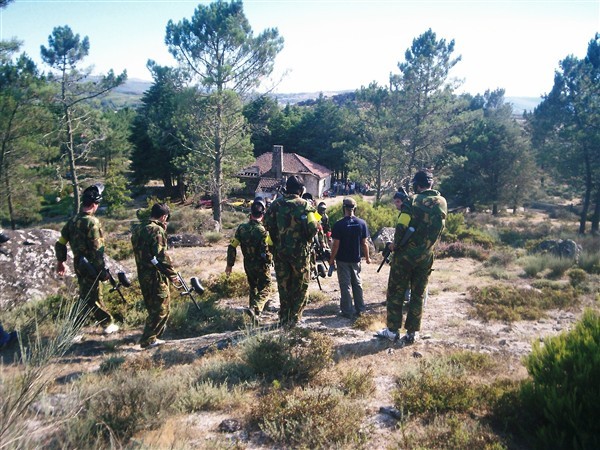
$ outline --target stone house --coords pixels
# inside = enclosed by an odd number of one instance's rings
[[[332,171],[323,166],[295,153],[284,153],[282,145],[274,145],[272,153],[265,153],[259,156],[252,165],[244,168],[237,173],[237,177],[247,185],[245,191],[246,195],[260,196],[267,199],[275,198],[289,176],[297,175],[302,178],[306,187],[306,191],[316,198],[322,197],[324,192],[330,189]]]

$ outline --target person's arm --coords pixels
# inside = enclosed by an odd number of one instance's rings
[[[237,246],[239,245],[239,241],[235,236],[230,242],[227,249],[227,265],[225,271],[226,275],[229,276],[235,263],[236,259],[237,251]],[[237,236],[237,231],[236,234]]]
[[[152,253],[160,263],[163,273],[170,278],[173,283],[177,280],[177,273],[173,267],[171,259],[166,252],[167,246],[167,238],[166,233],[163,229],[154,228],[155,232],[153,233],[151,247]]]
[[[68,228],[68,221],[63,227],[61,231],[61,236],[55,244],[55,253],[57,260],[56,270],[59,277],[63,277],[66,271],[64,263],[67,259],[68,251],[66,246],[69,241]]]
[[[340,240],[336,239],[333,240],[333,241],[329,263],[331,266],[335,266],[335,260],[337,253],[339,249]]]
[[[365,258],[366,263],[369,264],[371,262],[369,254],[369,249],[367,244],[367,240],[368,239],[364,238],[362,239],[361,240],[361,245],[362,253]]]

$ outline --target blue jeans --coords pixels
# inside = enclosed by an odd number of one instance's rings
[[[361,269],[361,263],[349,263],[340,261],[336,261],[337,273],[341,296],[340,303],[341,313],[349,315],[360,314],[365,311],[362,284],[360,275]],[[354,308],[353,306],[354,299]]]

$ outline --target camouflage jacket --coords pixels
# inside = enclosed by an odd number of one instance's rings
[[[266,212],[264,220],[265,226],[270,235],[274,245],[275,251],[278,257],[288,257],[292,258],[302,256],[307,256],[310,251],[310,245],[317,232],[318,224],[315,214],[315,209],[304,199],[295,194],[286,194],[286,195],[274,201]]]
[[[81,211],[64,225],[61,231],[61,236],[55,245],[55,252],[58,260],[63,262],[67,260],[67,249],[66,244],[69,243],[74,256],[74,263],[75,271],[80,274],[85,272],[81,267],[80,257],[85,257],[94,267],[99,272],[105,268],[104,253],[105,247],[102,227],[99,219],[91,213]]]
[[[149,219],[135,226],[132,232],[131,240],[134,252],[138,274],[140,277],[144,274],[154,273],[158,269],[150,262],[155,256],[159,262],[164,274],[169,277],[175,276],[176,272],[173,268],[172,261],[166,252],[167,248],[167,238],[165,225],[159,221],[154,219]]]
[[[433,253],[433,248],[439,239],[444,228],[447,215],[447,203],[444,197],[436,190],[430,189],[414,195],[410,198],[410,213],[411,217],[410,224],[415,230],[408,242],[400,251],[402,255],[411,258],[415,258]]]
[[[247,223],[241,224],[237,229],[233,238],[228,246],[227,255],[227,266],[234,266],[236,259],[236,250],[238,245],[240,245],[244,259],[244,267],[255,266],[265,266],[271,264],[272,258],[268,246],[269,235],[262,223],[256,220],[250,219]]]

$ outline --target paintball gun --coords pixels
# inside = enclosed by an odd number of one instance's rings
[[[386,262],[389,262],[389,257],[391,253],[391,252],[389,244],[391,243],[387,242],[382,252],[383,259],[377,270],[377,273],[379,273],[381,269]]]
[[[108,279],[112,287],[109,292],[117,291],[124,303],[127,303],[120,289],[121,286],[127,288],[131,286],[131,283],[124,272],[117,272],[117,280],[115,280],[112,274],[108,268],[106,270],[108,277]]]
[[[383,260],[377,270],[378,274],[379,273],[384,264],[389,261],[389,257],[391,253],[390,246],[391,242],[388,242],[382,252]],[[412,235],[415,231],[414,227],[409,227],[405,232],[402,239],[399,244],[398,248],[404,247]]]
[[[191,290],[179,272],[176,272],[177,282],[173,283],[176,289],[180,291],[180,296],[189,296],[192,301],[198,310],[198,311],[202,313],[202,311],[193,294],[194,292],[201,296],[204,292],[204,288],[196,277],[192,277],[190,280]],[[167,275],[166,271],[159,261],[157,259],[155,255],[150,262],[162,273]]]
[[[86,273],[88,277],[96,279],[99,278],[103,281],[109,280],[112,287],[110,291],[111,292],[117,291],[124,303],[127,303],[120,289],[121,286],[126,287],[130,287],[131,283],[124,272],[118,272],[116,281],[108,268],[103,269],[100,274],[84,255],[80,259],[80,268]]]

